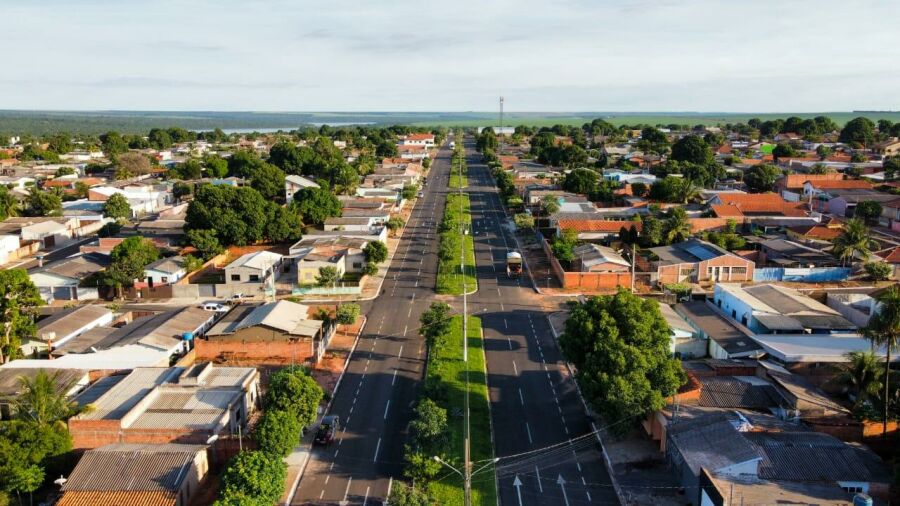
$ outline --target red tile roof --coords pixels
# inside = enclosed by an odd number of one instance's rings
[[[762,193],[756,194],[734,193],[721,193],[717,196],[723,205],[745,205],[749,204],[778,206],[788,204],[781,196],[775,193]]]
[[[66,491],[56,506],[173,506],[177,503],[175,494],[167,491]]]
[[[884,252],[877,253],[877,255],[883,258],[886,262],[891,263],[900,263],[900,247],[896,247],[892,249]]]
[[[434,134],[428,133],[413,133],[406,136],[406,140],[432,140],[435,138]]]
[[[873,186],[871,182],[860,180],[827,180],[823,181],[810,181],[815,189],[872,189]]]
[[[812,226],[806,226],[790,227],[789,230],[804,237],[829,241],[836,239],[842,232],[842,228],[838,227],[831,227],[820,225],[816,225]]]
[[[558,221],[558,228],[563,230],[570,229],[580,232],[599,232],[618,233],[622,227],[629,229],[633,226],[640,232],[642,223],[636,221],[616,220],[590,220],[564,219]]]
[[[801,189],[807,180],[816,182],[825,181],[842,180],[844,175],[837,173],[831,173],[829,174],[790,174],[784,177],[781,183],[785,189]]]

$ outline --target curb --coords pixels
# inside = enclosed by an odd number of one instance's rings
[[[353,344],[330,397],[329,401],[322,412],[322,416],[325,416],[329,411],[345,373],[349,365],[350,359],[355,351],[360,337],[367,323],[367,317],[362,315],[363,322],[354,340]],[[291,491],[288,495],[285,502],[279,502],[279,505],[289,505],[295,495],[307,467],[309,463],[312,451],[312,440],[310,442],[300,446],[305,446],[307,451],[307,456],[298,473],[291,487]]]
[[[600,447],[606,469],[610,477],[611,483],[621,505],[627,504],[624,494],[616,478],[615,472],[599,431],[593,421],[591,421],[591,428],[593,429],[595,437]],[[586,402],[574,373],[574,369],[569,361],[565,359],[566,368],[572,381],[575,386],[586,416],[591,417],[591,412]],[[559,336],[549,316],[556,313],[550,313],[545,316],[557,347],[559,349],[558,338]]]

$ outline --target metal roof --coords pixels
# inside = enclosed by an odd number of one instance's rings
[[[46,370],[39,367],[33,368],[0,368],[0,398],[17,396],[21,391],[21,385],[23,378],[31,380],[39,373],[43,371],[47,373],[57,387],[63,387],[67,389],[71,389],[73,385],[87,376],[88,371],[75,369],[61,370]]]
[[[37,337],[42,338],[51,332],[55,333],[55,339],[59,339],[77,332],[85,327],[95,323],[98,320],[112,314],[112,311],[100,305],[85,305],[57,312],[37,323]]]
[[[113,444],[86,451],[62,488],[63,492],[76,491],[161,491],[178,492],[198,453],[207,451],[204,446],[176,444]]]
[[[240,306],[231,312],[206,334],[210,336],[232,334],[240,330],[256,326],[264,326],[276,329],[289,334],[312,337],[321,329],[323,321],[308,319],[308,306],[284,300],[267,303],[254,306]]]
[[[738,355],[749,356],[762,351],[762,347],[749,337],[740,331],[726,319],[710,308],[706,302],[698,301],[693,301],[675,305],[676,312],[682,315],[694,326],[699,329],[730,355]]]
[[[698,379],[702,385],[699,405],[705,407],[731,408],[764,409],[779,407],[786,404],[771,384],[756,384],[752,381],[744,380],[737,377],[699,377]]]
[[[720,415],[708,418],[703,417],[690,421],[690,427],[679,430],[679,423],[672,424],[671,428],[672,432],[670,437],[694,475],[699,475],[702,467],[714,472],[725,467],[761,458],[757,452],[728,419],[723,419]]]
[[[83,419],[106,420],[112,420],[121,419],[151,391],[159,385],[172,380],[184,369],[180,368],[136,368],[125,378],[94,402],[95,409],[78,416]]]
[[[860,481],[864,482],[889,480],[883,465],[877,466],[877,460],[865,459],[860,454],[863,450],[849,445],[827,434],[815,432],[748,432],[743,435],[757,450],[762,457],[758,471],[760,478],[793,481],[822,482],[845,481]]]

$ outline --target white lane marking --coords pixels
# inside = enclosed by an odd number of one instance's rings
[[[340,449],[338,449],[335,451],[334,458],[337,458],[339,454]]]
[[[343,500],[346,503],[350,488],[352,480],[352,477],[348,477],[347,487],[346,488]]]
[[[504,325],[505,329],[508,329],[508,323],[506,319],[504,317]]]
[[[512,345],[511,340],[508,336],[507,338],[510,351],[511,350],[513,349]]]
[[[377,442],[375,453],[373,457],[373,462],[376,462],[377,460],[378,453],[380,448],[381,438],[379,438]]]
[[[364,506],[367,504],[368,494],[369,496],[370,487],[367,486],[366,489],[363,503],[361,504]]]
[[[538,487],[540,493],[543,493],[542,485],[538,467],[536,464],[534,467],[537,480]]]
[[[393,375],[391,385],[393,386],[396,380],[397,373],[397,369],[395,369]]]
[[[387,402],[383,418],[386,419],[389,410],[390,402],[390,398]]]
[[[512,363],[514,370],[515,375],[518,376],[517,366],[516,365],[515,361],[512,361]]]
[[[529,442],[531,444],[533,443],[532,436],[528,422],[525,423]]]
[[[331,462],[330,466],[329,467],[329,471],[332,471],[334,466],[334,462]]]
[[[321,500],[324,496],[325,490],[323,489],[320,494],[319,499]]]
[[[393,478],[391,477],[389,477],[389,482],[386,497],[390,497],[390,495],[392,488]],[[385,501],[385,505],[387,502],[388,501]]]
[[[412,317],[411,316],[412,306],[411,306],[408,312],[408,318]]]
[[[328,485],[327,484],[330,478],[330,474],[328,475],[327,475],[324,481],[324,485]]]
[[[519,387],[518,392],[520,399],[521,404],[524,406],[524,399],[523,394],[521,388],[520,389]]]
[[[407,335],[408,327],[409,326],[404,326],[403,336],[405,337]]]
[[[399,350],[398,353],[398,358],[401,358],[402,355],[403,345],[401,345]]]

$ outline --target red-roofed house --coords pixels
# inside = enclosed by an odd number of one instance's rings
[[[414,133],[408,135],[401,139],[401,145],[412,145],[428,147],[434,147],[435,143],[435,138],[434,134],[428,133]]]
[[[398,145],[397,148],[401,158],[405,160],[421,160],[428,157],[427,148],[423,145]]]
[[[731,193],[721,193],[710,199],[710,208],[715,216],[719,218],[731,218],[739,220],[745,217],[785,217],[798,218],[807,216],[802,203],[796,203],[788,202],[775,193],[753,194]]]
[[[838,181],[844,178],[843,174],[835,173],[827,174],[791,174],[783,176],[776,181],[775,185],[775,189],[785,200],[795,202],[800,200],[804,188],[804,184],[808,181],[816,182],[823,181]]]
[[[875,254],[883,259],[883,261],[893,266],[893,279],[898,279],[898,271],[900,271],[900,247],[897,247],[882,251]]]
[[[573,230],[577,232],[579,240],[589,242],[604,242],[618,239],[620,231],[623,227],[628,231],[633,227],[640,233],[642,223],[639,222],[622,220],[602,220],[580,219],[562,219],[557,222],[557,233],[561,234],[563,230]]]
[[[829,190],[854,190],[858,189],[869,190],[873,188],[873,183],[862,180],[843,179],[841,180],[809,180],[804,183],[803,188],[803,194],[806,199],[811,195],[815,196],[822,194],[828,194]]]

